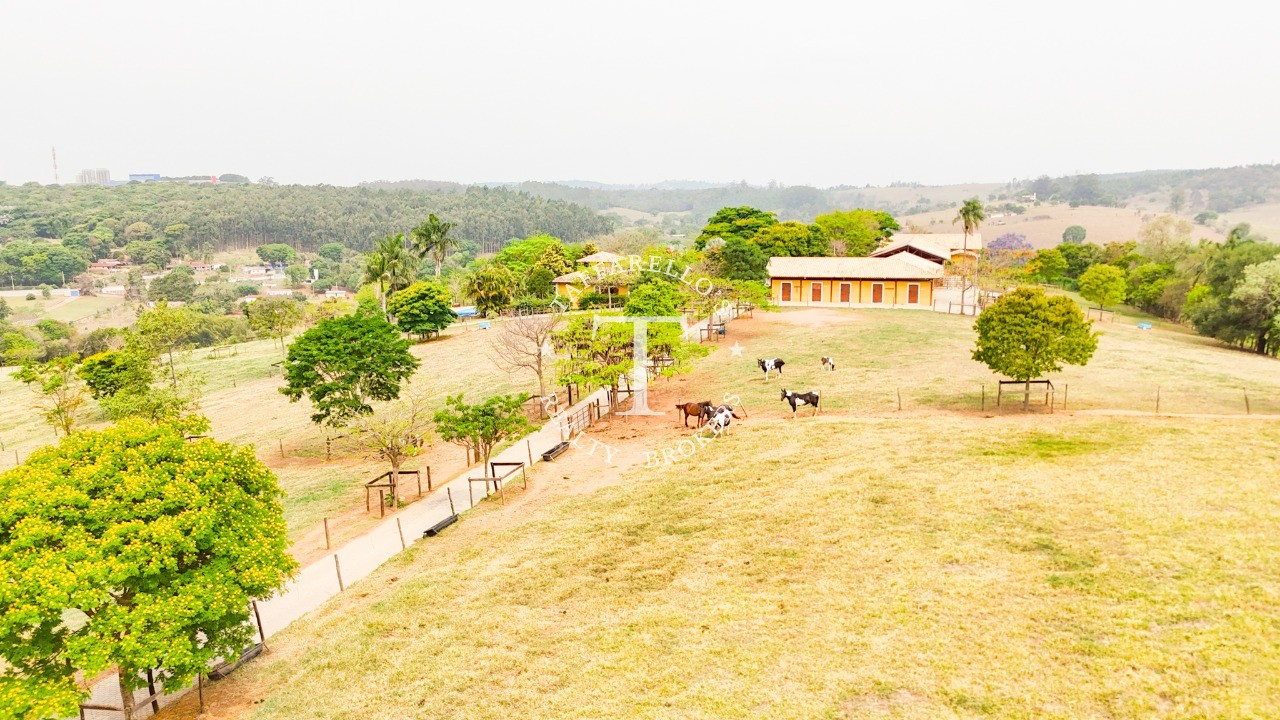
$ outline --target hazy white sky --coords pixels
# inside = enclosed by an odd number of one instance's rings
[[[1280,11],[1270,2],[877,2],[521,1],[203,2],[7,0],[0,9],[0,180],[53,182],[50,148],[56,146],[63,183],[85,167],[108,167],[116,179],[134,173],[271,175],[281,182],[353,184],[361,180],[423,178],[464,181],[585,179],[630,183],[676,178],[827,185],[1008,180],[1012,177],[1280,161],[1280,55],[1275,38]]]

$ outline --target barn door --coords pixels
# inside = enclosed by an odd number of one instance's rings
[[[842,303],[849,303],[851,300],[851,283],[842,283],[840,286],[840,292],[839,301]]]
[[[792,300],[792,284],[788,282],[783,282],[781,285],[781,301],[788,302]]]
[[[822,285],[819,283],[811,283],[811,302],[822,302]]]
[[[919,284],[908,284],[908,296],[907,300],[908,304],[918,304],[920,300],[919,297]]]
[[[884,287],[882,283],[874,283],[872,286],[872,296],[871,300],[873,304],[879,304],[883,302]]]

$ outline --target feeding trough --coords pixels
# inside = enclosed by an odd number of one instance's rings
[[[562,441],[554,446],[546,452],[542,453],[541,457],[543,461],[550,461],[562,454],[569,448],[570,444],[569,442]]]
[[[427,528],[423,533],[424,537],[433,537],[439,534],[444,529],[458,520],[458,514],[451,514],[451,515],[432,526]]]

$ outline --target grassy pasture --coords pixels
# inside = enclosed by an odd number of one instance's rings
[[[1063,231],[1072,224],[1086,227],[1087,241],[1098,244],[1136,240],[1143,224],[1149,219],[1169,213],[1164,204],[1119,208],[1084,206],[1073,208],[1066,204],[1028,206],[1024,215],[999,218],[989,217],[980,228],[985,241],[989,242],[1006,233],[1022,233],[1035,248],[1052,247],[1062,242]],[[909,223],[923,227],[929,232],[943,233],[960,232],[952,222],[957,211],[953,208],[899,218],[904,227]],[[1192,230],[1193,241],[1202,238],[1220,241],[1226,236],[1215,228],[1197,225]],[[1195,213],[1184,213],[1180,218],[1190,220]]]
[[[650,453],[689,437],[672,415],[609,421],[592,434],[617,449],[618,467],[577,451],[536,469],[528,493],[515,490],[506,506],[484,506],[439,538],[419,544],[273,640],[271,652],[210,692],[212,712],[225,718],[747,718],[1129,718],[1266,717],[1280,699],[1280,423],[1228,405],[1241,385],[1276,400],[1276,361],[1226,349],[1178,329],[1137,330],[1130,318],[1106,325],[1099,353],[1073,380],[1070,413],[977,412],[977,385],[991,374],[969,358],[972,319],[913,311],[787,310],[733,323],[728,337],[688,375],[654,385],[654,405],[739,393],[751,414],[728,437],[673,465],[645,466]],[[1094,414],[1142,406],[1156,377],[1196,384],[1203,394],[1184,416]],[[825,389],[825,414],[791,421],[777,397],[780,387]],[[784,380],[762,381],[754,357],[787,358]],[[193,717],[190,697],[163,716]],[[817,359],[835,354],[841,369],[824,374]],[[904,412],[895,410],[897,385],[904,387]]]
[[[310,421],[311,405],[304,400],[294,404],[278,392],[283,383],[279,368],[272,365],[282,359],[279,346],[267,339],[217,350],[203,349],[192,351],[186,364],[206,380],[202,409],[212,422],[212,434],[220,440],[256,446],[258,456],[277,473],[285,492],[286,519],[299,556],[323,547],[323,535],[318,533],[323,517],[339,518],[333,525],[335,543],[370,526],[373,516],[365,516],[362,483],[387,469],[381,464],[360,459],[338,439],[333,445],[333,461],[325,462],[325,432]],[[532,376],[512,377],[500,371],[487,356],[492,331],[478,331],[467,327],[436,341],[415,345],[411,351],[423,362],[411,382],[426,389],[441,407],[447,394],[464,393],[473,400],[496,394],[536,390]],[[51,429],[33,412],[34,393],[10,377],[11,368],[0,371],[0,440],[6,447],[0,455],[0,469],[13,468],[15,448],[23,459],[36,447],[55,441]],[[404,466],[407,470],[431,463],[434,472],[450,474],[460,471],[466,462],[461,448],[439,443]]]
[[[1275,711],[1280,686],[1280,424],[1182,418],[996,417],[906,415],[897,417],[756,418],[679,466],[630,470],[619,484],[574,494],[601,471],[585,458],[539,470],[533,484],[554,499],[482,509],[441,538],[418,545],[272,641],[272,651],[215,691],[212,708],[222,718],[713,718],[1121,718],[1264,717]],[[626,445],[635,429],[620,423],[602,432],[602,440]]]
[[[788,309],[730,323],[728,334],[688,378],[675,380],[701,401],[728,391],[740,395],[749,410],[781,411],[780,388],[799,392],[822,390],[824,410],[865,413],[895,412],[900,389],[904,410],[979,411],[982,388],[986,384],[988,414],[994,412],[996,376],[971,358],[973,343],[972,318],[908,310]],[[1058,404],[1065,389],[1070,411],[1153,411],[1158,390],[1161,412],[1245,414],[1244,392],[1248,390],[1252,413],[1280,413],[1280,361],[1226,348],[1177,326],[1158,322],[1153,330],[1139,330],[1134,318],[1119,315],[1115,322],[1095,324],[1101,335],[1098,352],[1085,368],[1069,367],[1049,377],[1059,390]],[[781,379],[775,374],[766,384],[754,360],[777,356],[787,361]],[[823,372],[819,361],[823,355],[836,357],[838,370]],[[730,350],[736,341],[742,349],[740,358]]]

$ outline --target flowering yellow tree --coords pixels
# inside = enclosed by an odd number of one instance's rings
[[[133,717],[132,691],[144,684],[138,672],[155,667],[172,686],[188,681],[216,657],[236,657],[251,639],[250,600],[269,596],[282,587],[297,565],[288,552],[278,481],[251,450],[208,439],[187,440],[187,433],[207,430],[204,419],[164,425],[131,418],[105,431],[80,431],[32,454],[23,465],[0,475],[0,655],[0,720],[73,716],[84,693],[75,682],[76,672],[88,677],[118,667],[126,719]]]

